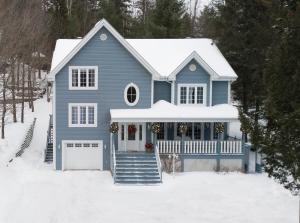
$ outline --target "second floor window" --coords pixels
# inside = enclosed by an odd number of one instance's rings
[[[81,67],[75,66],[71,66],[69,72],[69,89],[72,90],[94,90],[98,89],[98,70],[96,66],[85,66]]]
[[[69,127],[97,127],[97,104],[88,104],[84,103],[80,104],[71,103],[70,105],[69,103]]]
[[[179,84],[178,91],[178,104],[185,105],[206,105],[206,84]]]

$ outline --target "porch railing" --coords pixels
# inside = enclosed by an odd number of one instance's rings
[[[113,141],[112,145],[111,156],[111,165],[112,173],[114,182],[115,184],[116,170],[116,160],[115,145]]]
[[[184,153],[189,154],[216,154],[217,152],[217,141],[202,141],[199,140],[195,141],[184,141]]]
[[[161,183],[162,181],[162,171],[161,162],[159,154],[158,146],[156,144],[155,148],[155,152],[154,150],[157,162],[158,170]]]
[[[180,153],[181,145],[181,141],[177,140],[158,140],[157,143],[158,149],[160,154],[167,154],[176,153]]]
[[[220,141],[220,150],[221,154],[241,154],[243,153],[242,148],[242,141],[238,140],[229,140],[227,141]]]
[[[227,155],[238,155],[243,154],[243,148],[241,140],[220,140],[222,141],[214,140],[206,140],[208,141],[200,140],[191,140],[182,142],[178,140],[157,140],[157,147],[160,154],[170,154],[174,153],[179,154],[199,154],[214,155],[218,154]]]

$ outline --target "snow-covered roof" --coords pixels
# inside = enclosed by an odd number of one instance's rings
[[[201,106],[186,106],[180,105],[178,106],[170,103],[163,100],[160,100],[154,104],[151,108],[143,109],[111,109],[110,112],[112,121],[117,122],[123,121],[124,122],[212,122],[216,121],[221,122],[226,122],[236,120],[238,120],[238,112],[237,108],[231,105],[227,104],[222,104],[209,107]]]
[[[167,77],[173,73],[185,60],[187,58],[192,54],[197,55],[218,75],[221,77],[236,78],[237,76],[232,68],[212,40],[204,38],[198,39],[126,39],[138,52],[140,54],[155,68],[162,77]]]
[[[76,47],[76,46],[81,40],[82,39],[58,39],[56,42],[56,44],[52,59],[51,68],[52,71],[68,54]]]
[[[193,59],[194,59],[211,75],[213,80],[224,79],[233,80],[237,78],[237,75],[212,40],[203,38],[197,39],[125,39],[105,20],[100,20],[95,26],[83,39],[59,39],[56,44],[52,60],[51,70],[51,74],[55,75],[86,43],[101,27],[105,26],[153,75],[157,79],[167,79],[174,80],[178,72]]]

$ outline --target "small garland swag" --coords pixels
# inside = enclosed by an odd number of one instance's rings
[[[179,128],[179,130],[181,134],[185,134],[187,132],[187,128],[188,128],[186,123],[180,123]]]
[[[119,123],[113,122],[110,126],[109,130],[110,132],[115,134],[116,133],[117,133],[119,129],[118,124]]]
[[[215,131],[218,133],[223,133],[224,131],[224,124],[222,123],[216,123],[215,127]]]
[[[153,123],[151,126],[151,130],[152,132],[157,134],[158,133],[160,132],[160,127],[159,123]]]
[[[128,133],[130,134],[134,134],[137,130],[135,125],[134,124],[130,124],[128,127]]]

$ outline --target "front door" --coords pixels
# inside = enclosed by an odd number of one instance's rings
[[[145,123],[120,123],[119,129],[121,130],[118,139],[118,145],[119,151],[145,151],[145,139],[146,135],[145,130]]]

